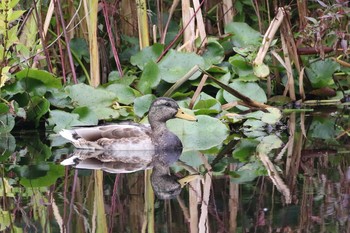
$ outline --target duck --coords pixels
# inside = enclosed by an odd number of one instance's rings
[[[167,97],[159,97],[152,102],[149,109],[148,116],[149,125],[134,123],[125,123],[104,125],[102,126],[69,129],[64,129],[59,132],[60,135],[71,142],[76,148],[80,149],[112,151],[116,150],[120,151],[135,150],[151,151],[158,150],[175,150],[182,149],[183,147],[181,140],[173,133],[167,129],[166,122],[171,119],[175,118],[179,118],[191,121],[196,121],[195,117],[184,112],[179,106],[175,100]]]
[[[92,170],[101,170],[108,173],[116,174],[120,174],[136,172],[144,170],[152,169],[150,180],[155,195],[161,200],[174,199],[180,194],[183,187],[190,181],[203,178],[198,174],[191,174],[181,178],[180,178],[170,172],[170,166],[178,160],[181,154],[182,150],[170,150],[148,151],[133,151],[135,150],[124,151],[86,150],[76,149],[71,155],[70,157],[62,161],[60,165],[67,166],[73,166],[77,169]]]

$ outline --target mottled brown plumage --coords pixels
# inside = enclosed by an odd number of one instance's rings
[[[173,99],[162,97],[156,99],[150,106],[148,118],[149,120],[150,126],[135,123],[129,124],[115,124],[102,126],[82,128],[78,128],[70,130],[62,130],[60,133],[63,137],[71,141],[75,147],[82,149],[99,150],[148,150],[171,149],[177,149],[182,148],[182,143],[178,137],[167,129],[166,125],[166,121],[176,117],[191,120],[195,120],[194,117],[184,113]]]

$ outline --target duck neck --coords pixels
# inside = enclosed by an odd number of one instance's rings
[[[150,122],[150,123],[152,130],[155,134],[159,134],[165,131],[167,131],[166,123],[164,122],[159,121],[155,122]]]

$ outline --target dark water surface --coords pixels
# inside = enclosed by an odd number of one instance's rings
[[[103,163],[90,158],[101,156],[95,154],[83,155],[75,153],[74,163],[96,165],[101,170],[77,169],[59,164],[74,153],[74,148],[54,134],[33,132],[18,132],[12,135],[2,135],[0,143],[1,176],[0,183],[0,231],[9,232],[192,232],[350,232],[350,141],[349,136],[350,124],[349,113],[339,109],[329,112],[321,111],[293,113],[286,116],[285,129],[267,128],[263,133],[271,142],[271,147],[275,146],[274,137],[284,142],[279,148],[265,154],[258,150],[259,140],[243,130],[233,129],[231,138],[226,141],[224,147],[205,152],[191,151],[183,151],[179,161],[170,164],[170,170],[167,162],[155,163],[142,162],[132,165],[124,163],[113,164]],[[170,184],[164,190],[164,180],[150,176],[152,169],[168,175],[171,182],[192,174],[201,174],[181,189]],[[161,194],[154,195],[152,187],[170,194],[173,199],[163,200]],[[135,157],[149,156],[145,151]],[[178,155],[169,155],[172,159]],[[175,194],[181,190],[180,196]]]

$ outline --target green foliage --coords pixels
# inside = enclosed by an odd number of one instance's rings
[[[180,138],[184,145],[185,150],[206,150],[221,144],[225,140],[228,135],[228,130],[226,126],[219,120],[205,115],[201,115],[197,117],[198,122],[192,122],[186,121],[179,119],[173,119],[168,121],[167,125],[171,131],[172,131]],[[207,135],[204,138],[203,135]]]
[[[330,87],[334,87],[333,74],[340,69],[340,65],[334,61],[330,59],[325,59],[327,60],[322,60],[312,63],[307,69],[306,67],[306,72],[311,83],[314,88]]]
[[[232,22],[225,26],[225,32],[233,34],[232,39],[233,46],[240,47],[259,46],[261,42],[262,38],[261,34],[248,25],[248,24],[240,22]]]

